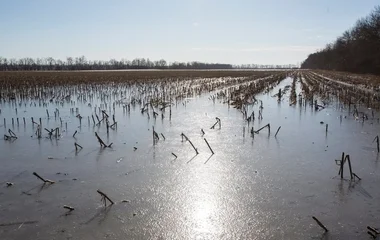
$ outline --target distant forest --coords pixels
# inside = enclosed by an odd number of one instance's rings
[[[342,36],[338,37],[334,43],[330,43],[323,49],[315,53],[309,55],[307,59],[301,64],[301,68],[310,69],[321,69],[343,71],[358,73],[363,73],[380,74],[380,6],[378,6],[366,17],[358,20],[352,29],[345,31]]]
[[[137,58],[131,61],[129,60],[118,60],[112,59],[108,61],[88,61],[84,55],[80,57],[68,57],[64,60],[55,59],[51,57],[45,58],[40,58],[32,59],[34,58],[8,59],[0,56],[0,71],[47,71],[54,70],[58,71],[75,70],[111,70],[134,69],[235,69],[233,68],[246,69],[273,68],[293,68],[297,66],[293,65],[263,65],[253,64],[237,65],[214,63],[190,62],[178,62],[168,63],[164,60],[153,61],[143,58]]]

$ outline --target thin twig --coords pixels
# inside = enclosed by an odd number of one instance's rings
[[[34,175],[38,178],[45,183],[50,183],[51,184],[55,183],[55,182],[48,179],[45,179],[39,175],[35,172],[33,172],[33,176]]]
[[[312,218],[316,221],[319,226],[325,230],[325,232],[328,232],[328,230],[316,217],[312,216]]]

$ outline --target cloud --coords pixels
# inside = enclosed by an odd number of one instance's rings
[[[294,52],[311,52],[315,51],[321,47],[315,46],[266,46],[264,47],[244,48],[237,49],[231,48],[207,48],[209,47],[203,48],[192,48],[193,51],[205,51],[224,52],[274,52],[278,51],[285,52],[283,51]]]
[[[197,22],[193,22],[192,25],[194,27],[198,27],[199,25],[199,23]]]

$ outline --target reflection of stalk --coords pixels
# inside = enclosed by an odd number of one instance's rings
[[[42,130],[42,129],[41,125],[38,125],[37,130],[36,134],[37,132],[37,137],[40,138],[41,138]]]
[[[376,139],[377,145],[377,150],[379,154],[380,150],[379,146],[380,148],[379,143],[379,136],[376,136],[373,141],[373,143]]]
[[[262,120],[263,119],[262,115],[262,111],[260,110],[259,109],[259,114],[258,119]]]

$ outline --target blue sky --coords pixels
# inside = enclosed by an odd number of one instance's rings
[[[51,57],[64,59],[68,56],[78,56],[83,55],[92,60],[127,59],[142,57],[154,60],[163,58],[170,62],[175,61],[190,61],[219,62],[237,64],[249,63],[268,64],[277,64],[298,63],[304,60],[308,54],[324,46],[353,25],[356,20],[369,14],[375,5],[380,5],[379,0],[237,0],[233,1],[219,0],[133,0],[68,0],[64,1],[46,0],[5,0],[0,2],[0,56],[10,58],[33,57]]]

